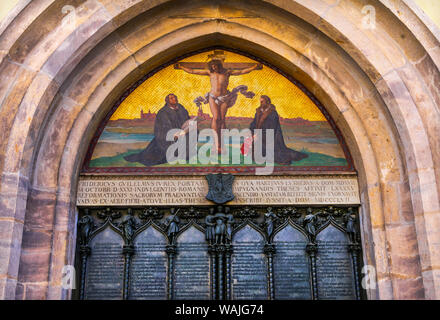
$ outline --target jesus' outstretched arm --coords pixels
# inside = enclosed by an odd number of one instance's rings
[[[202,75],[209,75],[209,71],[207,70],[198,70],[189,68],[184,66],[179,63],[178,63],[174,65],[176,69],[180,69],[186,72],[191,74]]]
[[[260,64],[255,64],[254,66],[247,68],[239,70],[236,70],[230,71],[230,75],[241,75],[249,73],[254,70],[260,70],[262,69],[262,65]]]

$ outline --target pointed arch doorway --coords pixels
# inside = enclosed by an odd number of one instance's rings
[[[87,152],[79,184],[77,203],[80,215],[76,259],[79,283],[76,298],[83,299],[357,299],[366,298],[360,284],[360,269],[362,261],[358,207],[360,203],[356,173],[350,153],[338,128],[324,107],[301,83],[279,69],[252,55],[225,47],[212,47],[184,55],[166,63],[146,75],[130,88],[113,107],[99,126]],[[191,135],[190,129],[182,134],[189,155],[172,162],[166,157],[168,148],[181,140],[166,138],[168,130],[188,128],[188,123],[194,125],[197,138],[192,156],[189,150]],[[233,186],[220,178],[220,182],[235,198],[217,202],[226,206],[217,206],[204,197],[214,189],[203,176],[215,174],[235,178]],[[226,71],[218,73],[228,79],[227,90],[220,96],[213,95],[218,78],[213,77],[209,62],[218,60]],[[227,130],[238,130],[238,138],[216,139],[216,124]],[[265,163],[257,162],[257,134],[265,141],[260,158],[264,158]],[[216,110],[223,102],[226,107],[224,119],[217,119]],[[261,167],[270,167],[270,173],[258,174]],[[227,157],[215,150],[219,145],[226,150]],[[203,129],[209,133],[200,139]],[[173,105],[170,94],[176,98]]]

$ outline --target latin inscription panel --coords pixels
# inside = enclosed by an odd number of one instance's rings
[[[135,251],[132,260],[130,276],[130,288],[129,299],[147,299],[162,300],[167,298],[167,256],[165,251],[167,242],[164,236],[153,227],[150,226],[139,234],[134,241]]]
[[[212,204],[205,197],[208,192],[208,185],[205,177],[186,177],[176,176],[165,178],[117,177],[82,176],[79,181],[77,202],[77,206],[119,206],[128,205],[135,206],[156,205],[160,206],[169,205],[208,205]],[[339,175],[341,176],[316,176],[268,177],[260,176],[251,178],[236,176],[233,186],[233,192],[236,198],[228,203],[231,205],[241,205],[245,204],[254,205],[298,204],[302,205],[319,204],[360,204],[357,177]]]
[[[177,240],[177,255],[175,260],[174,281],[174,298],[178,300],[196,299],[197,300],[206,300],[210,299],[210,267],[209,263],[208,246],[205,240],[205,234],[193,227],[191,227],[181,234]]]
[[[323,300],[328,299],[348,300],[355,299],[354,282],[351,259],[350,255],[347,249],[348,241],[345,234],[330,224],[329,226],[319,233],[316,239],[318,244],[317,263],[318,293],[318,298]]]
[[[268,299],[267,276],[267,263],[265,254],[263,253],[264,243],[263,237],[255,230],[249,226],[246,226],[236,233],[233,240],[232,271],[232,298],[235,300],[241,299],[262,300]]]
[[[88,270],[86,278],[85,299],[92,300],[98,300],[103,299],[107,300],[114,299],[122,299],[123,281],[124,259],[122,254],[123,240],[115,231],[108,227],[97,235],[90,241],[91,253],[88,259],[87,268]]]
[[[309,267],[310,265],[308,257],[305,250],[306,249],[307,241],[304,235],[293,227],[289,225],[275,235],[274,240],[276,251],[274,258],[274,271],[275,293],[275,299],[311,299],[311,287]]]

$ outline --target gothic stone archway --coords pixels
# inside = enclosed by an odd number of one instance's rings
[[[219,46],[185,54],[148,73],[127,90],[108,113],[92,139],[81,173],[77,195],[79,209],[78,240],[76,255],[78,284],[73,296],[82,299],[305,299],[360,299],[365,293],[360,284],[359,196],[356,175],[348,148],[333,120],[316,98],[299,82],[263,60],[240,51]],[[216,124],[212,102],[199,95],[212,90],[213,80],[207,76],[209,61],[221,61],[229,78],[229,106],[225,116],[225,127],[220,142],[210,144],[205,140],[204,131],[214,142],[216,133],[209,130]],[[181,156],[177,163],[171,163],[169,151],[182,140],[194,154]],[[191,116],[194,128],[171,143],[166,133],[187,123]],[[273,146],[274,159],[260,160],[258,142],[263,140],[266,157]],[[243,137],[226,138],[234,130]],[[207,146],[210,154],[208,163],[204,158]],[[213,202],[228,205],[212,207]],[[255,142],[247,144],[253,133]],[[215,154],[218,146],[222,148],[221,154]],[[176,102],[166,98],[171,93]],[[270,142],[270,131],[275,139]],[[179,153],[188,151],[185,146]]]
[[[373,1],[378,23],[375,30],[362,29],[362,1],[324,1],[279,3],[275,1],[238,1],[225,5],[210,1],[74,1],[76,19],[64,19],[62,8],[69,3],[60,0],[42,3],[31,2],[16,8],[0,27],[2,119],[1,160],[1,221],[3,249],[0,264],[1,297],[11,299],[52,299],[69,298],[70,292],[61,289],[61,267],[73,262],[75,245],[76,191],[80,166],[86,153],[82,146],[87,145],[104,115],[126,88],[148,71],[170,59],[182,50],[193,50],[215,44],[239,48],[261,57],[298,79],[324,104],[345,137],[358,170],[361,193],[362,235],[365,262],[377,269],[378,288],[367,293],[373,298],[438,298],[438,271],[439,182],[439,93],[436,87],[439,77],[438,30],[431,31],[423,22],[425,17],[409,0],[400,2]]]

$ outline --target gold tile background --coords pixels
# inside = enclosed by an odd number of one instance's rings
[[[230,77],[229,90],[239,85],[245,85],[257,95],[252,99],[247,99],[240,94],[235,105],[228,110],[227,116],[244,117],[254,117],[256,109],[259,105],[259,96],[264,94],[270,97],[280,116],[284,118],[294,118],[299,117],[313,121],[325,121],[324,117],[315,104],[296,86],[283,76],[265,65],[262,70],[256,70],[248,74]],[[125,99],[112,116],[110,120],[139,118],[141,109],[155,113],[165,104],[165,96],[170,93],[176,94],[180,103],[187,109],[191,116],[196,115],[198,110],[193,100],[198,96],[203,96],[210,91],[210,84],[209,77],[205,76],[189,74],[181,70],[175,70],[173,64],[155,74],[143,83]],[[225,62],[257,62],[249,58],[225,50],[226,57]],[[181,60],[189,62],[207,62],[210,52],[206,52]],[[211,115],[208,104],[202,106],[204,112]]]

